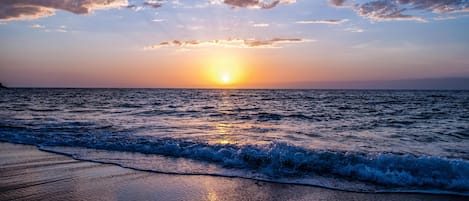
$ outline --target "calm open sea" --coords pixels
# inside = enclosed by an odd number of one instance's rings
[[[406,191],[411,192],[447,193],[469,195],[469,91],[397,91],[341,90],[206,90],[184,89],[0,89],[0,141],[37,145],[43,150],[66,154],[78,159],[108,163],[141,170],[177,174],[199,174],[240,177],[279,182],[308,184],[353,191],[380,192]]]

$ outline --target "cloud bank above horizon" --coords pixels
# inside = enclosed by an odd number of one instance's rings
[[[280,48],[282,47],[277,45],[281,44],[296,43],[302,43],[314,41],[312,40],[297,38],[275,38],[267,40],[245,39],[228,39],[216,40],[204,41],[200,41],[196,40],[186,41],[175,40],[162,42],[156,45],[147,46],[143,49],[147,50],[151,50],[158,49],[165,47],[192,48],[199,47],[214,47],[237,48]]]

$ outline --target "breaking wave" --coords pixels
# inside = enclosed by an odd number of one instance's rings
[[[312,150],[277,141],[267,145],[250,145],[210,144],[202,142],[185,141],[181,139],[126,135],[99,135],[88,134],[79,138],[73,138],[65,136],[55,137],[45,134],[39,136],[9,135],[1,134],[0,139],[4,141],[40,145],[42,149],[66,154],[74,156],[74,151],[63,151],[54,147],[58,146],[67,147],[80,147],[111,151],[139,153],[145,155],[154,155],[167,157],[175,159],[186,159],[200,163],[212,164],[224,171],[204,172],[203,168],[198,168],[197,171],[188,170],[172,172],[168,169],[155,168],[141,167],[134,165],[129,167],[136,169],[162,172],[188,174],[203,174],[225,176],[233,176],[291,183],[318,185],[345,190],[350,190],[371,192],[391,190],[429,192],[441,192],[465,195],[469,195],[469,162],[465,160],[426,156],[401,155],[389,153],[361,153],[325,150]],[[334,186],[325,182],[317,182],[315,178],[362,182],[367,187],[361,188],[343,186]],[[94,158],[85,154],[75,158],[82,159],[89,159],[98,162],[108,162],[105,157]],[[121,164],[118,160],[111,163],[126,167],[130,165]]]

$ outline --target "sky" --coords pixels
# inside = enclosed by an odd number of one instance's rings
[[[126,87],[181,88],[346,88],[352,82],[362,83],[359,88],[376,88],[378,83],[400,80],[423,80],[438,87],[437,81],[469,77],[469,0],[185,0],[1,0],[0,5],[0,82],[7,86],[24,87]],[[461,86],[467,84],[467,80],[456,84]]]

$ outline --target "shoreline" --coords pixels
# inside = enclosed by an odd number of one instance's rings
[[[40,150],[35,146],[0,142],[0,200],[39,200],[43,199],[52,200],[323,200],[327,201],[346,200],[372,200],[387,201],[404,200],[408,201],[421,200],[467,200],[467,197],[454,195],[411,193],[362,193],[343,191],[313,186],[277,183],[232,177],[227,177],[200,175],[184,175],[166,174],[136,170],[113,165],[73,159],[69,156]]]
[[[120,164],[119,163],[111,162],[98,161],[90,159],[84,159],[76,158],[71,154],[45,149],[34,145],[22,144],[23,145],[34,146],[40,151],[64,156],[80,161],[109,165],[117,166],[125,169],[129,169],[137,171],[150,173],[170,175],[183,176],[203,176],[225,178],[243,179],[252,180],[258,182],[263,182],[280,184],[301,186],[321,188],[331,190],[354,193],[375,194],[391,194],[395,193],[408,194],[438,195],[461,196],[467,196],[469,195],[454,193],[450,192],[441,190],[431,190],[426,191],[420,190],[378,190],[374,192],[370,191],[357,191],[337,188],[312,184],[302,183],[297,183],[285,181],[267,180],[262,179],[258,178],[252,178],[240,176],[226,175],[203,173],[180,173],[157,171],[158,170],[141,169]]]

